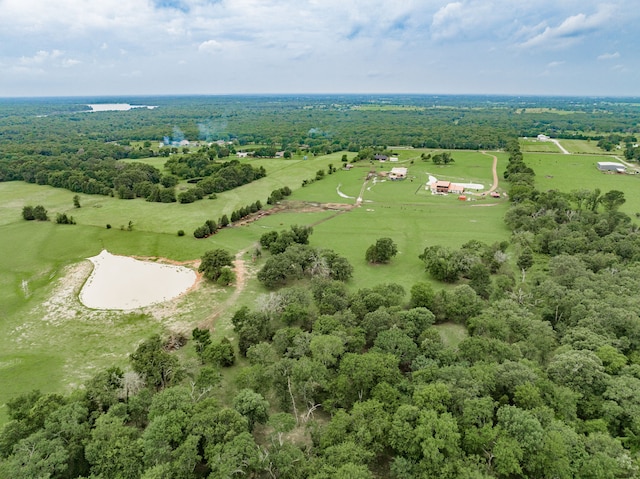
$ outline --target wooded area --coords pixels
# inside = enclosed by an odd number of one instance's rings
[[[511,205],[504,219],[512,233],[510,241],[492,244],[472,240],[459,248],[443,245],[429,247],[414,261],[424,263],[425,275],[439,282],[438,288],[419,277],[410,289],[388,282],[347,287],[353,269],[347,259],[330,250],[308,246],[314,228],[297,225],[256,238],[266,259],[256,277],[271,292],[260,297],[255,308],[240,307],[233,314],[234,337],[213,340],[208,329],[194,328],[190,337],[150,337],[130,355],[128,368],[109,368],[66,396],[33,391],[7,403],[10,420],[0,435],[0,477],[193,479],[245,477],[294,479],[441,478],[634,478],[640,474],[640,300],[636,292],[640,273],[640,231],[635,219],[619,211],[625,193],[615,190],[538,191],[535,173],[518,147],[517,136],[638,133],[638,111],[623,103],[546,99],[544,106],[573,112],[565,115],[522,111],[542,100],[506,98],[402,97],[415,111],[364,109],[394,100],[364,97],[229,98],[213,99],[143,99],[159,108],[122,115],[78,113],[79,106],[43,100],[24,109],[18,101],[0,103],[0,174],[3,181],[29,178],[42,185],[92,164],[97,184],[116,189],[129,176],[160,185],[162,175],[156,168],[119,162],[137,149],[125,142],[163,138],[175,124],[194,142],[204,134],[198,120],[209,126],[207,140],[228,139],[242,145],[252,142],[320,152],[393,145],[435,146],[450,148],[503,148],[510,156],[505,173]],[[250,182],[262,173],[202,152],[170,160],[172,174],[184,178],[207,176],[227,165]],[[203,256],[202,270],[211,281],[229,273],[233,255],[218,249]],[[390,238],[383,238],[360,256],[382,270],[398,251]],[[197,365],[179,359],[175,349],[192,348]],[[451,326],[466,332],[453,341],[442,332]],[[231,384],[223,379],[226,368],[236,368]],[[274,202],[292,192],[276,190]]]

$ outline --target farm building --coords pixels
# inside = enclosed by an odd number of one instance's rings
[[[407,170],[408,171],[406,167],[394,167],[389,174],[389,179],[394,180],[406,179],[407,174]]]
[[[431,185],[433,190],[437,193],[448,193],[451,182],[441,180],[436,182]]]
[[[619,173],[625,173],[625,167],[623,164],[614,162],[598,162],[597,165],[598,170],[603,171],[609,171]]]
[[[453,183],[448,181],[441,180],[431,183],[430,182],[430,186],[432,193],[451,194],[460,194],[464,193],[465,185]]]
[[[448,192],[454,194],[462,194],[464,191],[464,186],[460,184],[452,183],[451,183],[449,187],[449,188]]]
[[[374,157],[374,159],[382,162],[386,161],[388,158],[388,156],[386,155],[380,154],[376,154]]]

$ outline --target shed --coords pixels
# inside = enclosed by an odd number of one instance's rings
[[[598,170],[603,171],[609,171],[619,173],[625,173],[626,170],[624,165],[620,163],[614,162],[598,162],[597,165]]]
[[[389,173],[389,178],[393,180],[406,179],[408,169],[405,167],[394,167],[393,169],[392,167],[390,174]]]
[[[386,161],[388,158],[388,156],[386,155],[380,154],[376,154],[374,157],[374,159],[382,162]]]

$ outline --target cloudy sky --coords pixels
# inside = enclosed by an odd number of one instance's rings
[[[311,93],[541,94],[557,95],[640,96],[640,10],[635,0],[458,0],[0,0],[0,97],[17,96],[164,94]]]

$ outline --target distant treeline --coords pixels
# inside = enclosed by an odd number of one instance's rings
[[[84,113],[87,103],[96,103],[97,99],[35,100],[0,101],[0,159],[15,159],[24,156],[76,153],[78,149],[109,142],[120,142],[108,156],[149,154],[151,148],[127,147],[129,141],[198,140],[209,142],[218,140],[233,141],[236,145],[259,144],[263,147],[290,151],[302,148],[316,154],[342,150],[358,151],[362,146],[407,145],[418,147],[481,149],[500,148],[513,136],[533,136],[543,133],[556,137],[591,136],[612,133],[638,133],[640,108],[630,100],[605,101],[583,98],[428,96],[346,96],[209,97],[188,97],[132,98],[125,101],[157,105],[156,109],[136,109],[125,112]]]
[[[218,179],[207,179],[221,166],[218,162],[246,145],[255,145],[255,156],[271,156],[282,150],[287,158],[292,152],[317,155],[345,150],[358,152],[367,147],[383,148],[396,145],[448,149],[505,149],[510,140],[519,136],[536,137],[540,132],[554,137],[590,139],[609,145],[611,137],[632,138],[640,131],[640,108],[633,101],[569,98],[454,96],[344,96],[210,97],[163,97],[125,100],[134,103],[153,104],[159,108],[112,112],[87,113],[87,103],[97,103],[100,99],[0,100],[0,181],[20,180],[59,187],[90,194],[118,194],[122,197],[150,197],[160,201],[176,201],[175,191],[149,187],[160,183],[159,170],[141,165],[121,165],[118,160],[160,156],[168,157],[167,168],[179,178],[207,182],[199,187],[203,194],[216,193],[265,175],[238,165],[220,174]],[[179,148],[181,140],[200,141],[198,150]],[[197,200],[201,192],[194,190],[184,197],[185,202]],[[633,160],[635,151],[629,149],[628,157]],[[142,189],[133,187],[143,182]]]
[[[176,196],[174,187],[183,176],[177,177],[162,174],[156,167],[142,163],[127,163],[121,162],[112,157],[95,158],[87,157],[85,152],[78,151],[77,154],[51,157],[42,155],[39,159],[24,159],[0,162],[0,181],[13,181],[20,180],[33,183],[67,189],[77,193],[111,195],[115,195],[124,199],[139,197],[158,202],[176,202]],[[226,191],[263,177],[267,174],[263,167],[255,168],[235,160],[220,162],[202,155],[192,155],[202,160],[202,167],[197,170],[201,176],[194,181],[195,187],[179,194],[178,199],[183,203],[189,203],[208,195]]]

